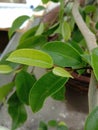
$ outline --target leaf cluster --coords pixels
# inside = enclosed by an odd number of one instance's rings
[[[12,126],[11,130],[14,130],[22,125],[26,121],[27,117],[27,113],[25,107],[26,105],[30,106],[34,113],[39,111],[43,107],[44,103],[49,96],[56,100],[65,100],[65,84],[68,82],[69,78],[75,78],[70,74],[74,71],[80,74],[86,73],[90,67],[90,71],[93,70],[98,81],[98,61],[97,63],[98,57],[98,48],[93,49],[91,54],[90,54],[86,45],[85,40],[75,22],[72,15],[71,11],[73,2],[68,2],[65,6],[63,0],[51,0],[53,2],[60,2],[60,6],[59,10],[58,21],[51,25],[47,25],[42,21],[37,25],[26,31],[21,37],[19,41],[18,46],[14,51],[6,55],[0,62],[0,73],[5,74],[12,73],[14,76],[13,81],[0,87],[0,101],[3,101],[12,90],[12,94],[7,101],[8,105],[8,111],[12,118]],[[96,13],[97,15],[96,5],[88,5],[80,9],[81,14],[87,25],[96,35],[98,27],[97,28],[98,23],[96,20]],[[97,118],[96,114],[98,110],[97,107],[92,114],[88,117],[87,122],[85,126],[85,130],[97,130],[98,126],[96,123]],[[12,37],[13,33],[30,17],[27,16],[21,16],[16,19],[13,23],[12,27],[9,32],[9,37]],[[43,75],[42,75],[40,79],[36,79],[33,71],[35,67],[40,67],[45,69],[48,71]],[[69,130],[66,126],[59,125],[57,130]],[[39,130],[47,130],[46,126],[41,122]],[[44,7],[40,6],[34,10],[37,11],[45,9]],[[50,1],[50,0],[41,0],[45,4]],[[28,70],[31,66],[32,70],[30,73]],[[95,26],[91,26],[91,22],[93,22]],[[69,67],[71,71],[67,71]],[[92,128],[90,127],[90,123],[92,124]]]

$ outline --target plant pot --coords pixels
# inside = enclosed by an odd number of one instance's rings
[[[91,74],[86,72],[85,74],[81,75],[77,74],[79,73],[73,72],[72,71],[73,80],[71,77],[69,80],[66,85],[66,86],[71,88],[72,89],[82,93],[87,93],[88,91],[89,84],[90,80],[90,76]]]

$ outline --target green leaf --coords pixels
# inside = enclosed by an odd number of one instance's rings
[[[33,112],[36,112],[40,110],[41,109],[46,98],[52,95],[61,89],[67,81],[68,79],[69,78],[61,77],[55,75],[51,72],[50,72],[48,73],[47,73],[38,80],[33,86],[30,92],[29,101],[31,107]]]
[[[41,121],[40,122],[38,130],[48,130],[47,125],[45,122]]]
[[[64,122],[60,122],[57,127],[57,130],[68,130],[68,128]]]
[[[70,41],[70,44],[80,55],[84,53],[83,49],[80,47],[78,43],[74,41]]]
[[[88,5],[87,7],[86,5],[84,9],[85,13],[91,13],[96,11],[96,6],[92,5]]]
[[[36,7],[33,11],[41,11],[47,9],[43,6],[40,5]]]
[[[5,85],[0,87],[0,101],[1,101],[7,96],[14,86],[14,82],[10,82],[12,83],[9,83]]]
[[[50,0],[53,2],[59,2],[61,0]]]
[[[8,65],[0,65],[0,73],[4,74],[12,72],[14,70]]]
[[[98,21],[95,26],[98,31]]]
[[[90,54],[83,54],[81,55],[83,59],[83,60],[89,64],[90,66],[91,64],[91,58]]]
[[[42,50],[46,52],[53,58],[54,64],[55,64],[62,67],[67,67],[80,66],[82,61],[81,62],[81,57],[79,53],[68,43],[64,43],[59,41],[53,41],[55,42],[50,42],[44,45],[42,49],[44,49]]]
[[[10,98],[8,101],[9,107],[8,106],[8,111],[10,115],[12,118],[12,126],[11,130],[16,130],[16,128],[20,127],[26,120],[27,119],[27,115],[26,110],[24,106],[19,100],[15,92]]]
[[[84,130],[98,130],[98,106],[88,115],[85,125]]]
[[[63,68],[59,67],[54,67],[54,69],[52,70],[54,74],[62,77],[71,77],[72,78],[71,74]]]
[[[95,75],[98,81],[98,47],[94,49],[93,49],[91,57],[91,64],[93,68]]]
[[[69,24],[65,21],[64,21],[62,25],[62,35],[65,41],[68,41],[70,39],[71,33],[71,29]]]
[[[50,120],[49,122],[48,120],[48,125],[52,127],[56,127],[58,123],[57,122],[56,120]]]
[[[35,26],[25,32],[21,37],[19,41],[19,43],[20,45],[22,41],[23,42],[27,39],[34,36],[36,32],[36,30],[37,30],[39,26]]]
[[[29,103],[29,94],[30,90],[35,82],[36,80],[37,79],[33,76],[32,76],[28,73],[24,71],[20,71],[16,76],[15,80],[16,90],[18,96],[21,102],[22,102],[28,105]]]
[[[17,50],[11,53],[9,57],[8,56],[7,60],[13,62],[27,65],[32,66],[36,66],[44,68],[51,68],[53,66],[53,62],[51,57],[46,53],[38,50],[32,49],[21,49]]]
[[[63,87],[57,92],[51,96],[54,100],[59,100],[57,101],[65,100],[65,84],[64,87]]]
[[[37,30],[35,35],[38,36],[36,35],[41,35],[44,31],[44,23],[40,23],[40,24]]]
[[[37,48],[38,49],[42,47],[40,46],[43,46],[47,41],[47,40],[46,36],[40,35],[38,36],[36,36],[30,37],[24,40],[19,44],[18,49],[25,48]]]
[[[51,0],[42,0],[43,4],[45,4],[49,2]]]
[[[30,18],[29,16],[25,15],[21,16],[18,16],[20,17],[16,18],[12,25],[12,26],[9,31],[8,33],[10,38],[14,32],[21,27],[21,26],[26,20]]]

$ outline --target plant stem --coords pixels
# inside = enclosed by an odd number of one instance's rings
[[[77,0],[75,0],[73,6],[72,13],[75,21],[77,25],[80,30],[86,41],[87,46],[90,53],[92,53],[92,50],[97,47],[96,39],[95,36],[89,29],[86,25],[84,21],[83,20],[83,19],[80,14],[79,11],[78,6],[79,8],[79,4]],[[91,75],[89,87],[88,97],[89,107],[89,112],[91,112],[93,108],[98,105],[98,92],[97,81],[94,75],[93,71],[92,70]]]

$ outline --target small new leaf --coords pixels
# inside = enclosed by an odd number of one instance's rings
[[[62,77],[71,77],[72,78],[71,74],[63,68],[59,67],[56,67],[52,70],[54,74]]]
[[[65,41],[68,41],[70,39],[71,33],[71,29],[69,24],[65,21],[62,23],[62,34]]]

